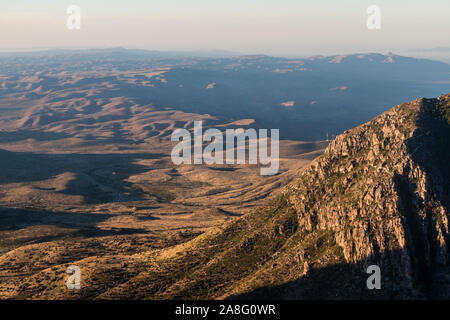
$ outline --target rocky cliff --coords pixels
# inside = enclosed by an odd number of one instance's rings
[[[439,293],[436,284],[445,281],[449,255],[449,225],[448,220],[449,206],[450,96],[446,95],[436,99],[420,99],[400,105],[379,116],[370,122],[338,136],[330,145],[322,156],[315,160],[296,182],[288,186],[286,193],[289,202],[294,207],[298,217],[299,228],[310,231],[317,229],[333,231],[335,243],[342,249],[346,263],[378,264],[381,268],[385,286],[402,294],[425,297]]]

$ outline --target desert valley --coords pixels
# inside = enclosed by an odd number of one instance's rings
[[[300,59],[276,58],[262,55],[213,58],[118,48],[97,50],[62,50],[0,55],[0,299],[133,299],[288,298],[425,298],[449,296],[448,262],[449,226],[448,150],[450,66],[442,62],[385,54],[360,54]],[[205,129],[268,128],[280,129],[280,167],[277,175],[262,176],[258,164],[175,165],[171,159],[173,130],[183,128],[192,131],[195,122],[201,120]],[[374,260],[388,269],[383,293],[365,291],[363,266]],[[66,290],[67,266],[76,265],[82,269],[83,283],[81,290]]]

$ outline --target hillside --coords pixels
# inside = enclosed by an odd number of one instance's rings
[[[419,99],[396,106],[369,122],[337,137],[324,152],[275,198],[253,212],[210,231],[188,242],[168,248],[139,253],[128,257],[140,266],[135,273],[126,277],[114,277],[114,270],[97,270],[102,258],[78,261],[77,266],[90,270],[85,279],[87,285],[77,293],[68,293],[63,287],[64,275],[42,285],[37,285],[37,279],[64,271],[65,264],[31,276],[16,294],[30,298],[100,298],[139,299],[262,298],[295,299],[324,298],[450,298],[449,259],[449,224],[448,220],[450,193],[448,182],[450,177],[450,94],[435,99]],[[380,265],[382,275],[382,290],[367,290],[365,268],[372,264]],[[107,275],[114,278],[114,284],[98,285],[98,277]]]

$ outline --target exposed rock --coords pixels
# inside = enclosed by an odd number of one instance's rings
[[[294,182],[287,187],[285,193],[298,215],[299,227],[309,231],[320,230],[332,230],[337,244],[343,249],[345,260],[349,263],[364,261],[377,264],[388,273],[393,282],[389,285],[399,290],[413,290],[419,288],[424,295],[428,295],[432,289],[429,281],[439,267],[448,264],[449,252],[448,210],[449,198],[449,133],[450,95],[434,99],[420,99],[395,107],[372,121],[338,136],[318,159]]]

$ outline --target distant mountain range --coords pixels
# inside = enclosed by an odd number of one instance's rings
[[[85,90],[93,86],[107,97],[126,97],[141,104],[227,118],[234,121],[244,118],[255,119],[258,126],[268,128],[279,128],[282,138],[302,140],[323,140],[367,121],[385,110],[385,106],[424,96],[437,96],[449,91],[450,85],[450,66],[442,62],[412,58],[390,54],[383,55],[374,53],[331,56],[317,56],[306,59],[289,59],[259,55],[215,58],[205,57],[195,57],[193,53],[162,52],[117,48],[113,49],[65,50],[0,55],[1,95],[23,94],[33,99],[50,98],[49,92]],[[37,83],[24,86],[24,78],[17,82],[24,73],[28,76],[38,76]],[[158,76],[150,76],[156,69]]]
[[[446,63],[450,63],[450,47],[437,47],[435,48],[419,48],[406,51],[405,54],[420,58],[425,58],[429,59],[438,60]]]

